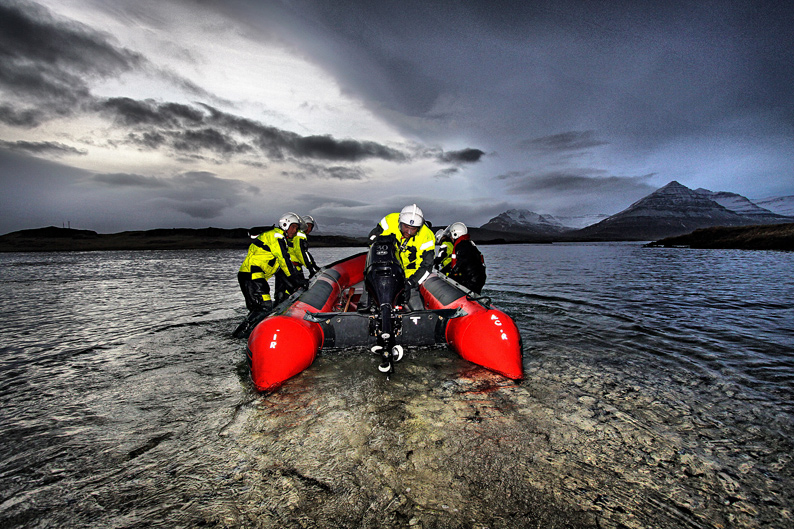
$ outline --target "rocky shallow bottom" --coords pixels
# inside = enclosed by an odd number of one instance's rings
[[[361,372],[361,358],[326,356],[305,373],[275,393],[244,405],[222,434],[235,442],[238,464],[222,486],[238,490],[244,508],[203,512],[207,522],[230,526],[377,527],[790,527],[792,498],[790,416],[754,404],[749,396],[704,378],[655,378],[652,386],[643,372],[626,373],[627,366],[577,364],[553,360],[530,362],[526,381],[516,384],[450,356],[403,362],[397,376],[389,382],[373,372],[361,373],[340,391],[339,374]],[[766,416],[770,429],[743,426],[745,420],[757,425],[758,416]]]

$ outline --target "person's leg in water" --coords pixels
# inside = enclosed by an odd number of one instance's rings
[[[238,281],[245,300],[247,309],[251,312],[270,311],[273,307],[273,303],[270,296],[270,286],[262,274],[240,272],[238,275]]]

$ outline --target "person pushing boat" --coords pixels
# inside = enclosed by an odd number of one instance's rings
[[[425,307],[418,287],[431,275],[435,253],[435,235],[427,225],[422,210],[415,204],[405,206],[399,213],[393,213],[386,215],[370,233],[369,237],[372,242],[380,235],[394,235],[396,239],[399,259],[406,279],[406,304],[410,310],[421,310]]]
[[[447,275],[476,294],[480,294],[486,280],[486,268],[483,256],[475,244],[470,238],[466,225],[461,222],[455,222],[448,227],[446,232],[454,243]]]
[[[277,225],[271,227],[256,236],[249,247],[247,255],[238,272],[238,281],[248,309],[252,313],[269,313],[273,308],[273,299],[270,293],[269,279],[275,276],[275,299],[277,303],[286,298],[288,293],[295,293],[299,288],[307,286],[307,282],[295,268],[290,257],[288,243],[298,232],[302,219],[294,213],[289,212],[281,216]]]

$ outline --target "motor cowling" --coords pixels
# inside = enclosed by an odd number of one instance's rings
[[[385,304],[392,306],[401,305],[405,288],[405,276],[397,254],[397,239],[392,235],[385,236],[381,235],[376,238],[370,247],[365,267],[365,284],[367,291],[375,306],[379,307]]]
[[[381,235],[375,238],[370,248],[365,267],[365,286],[373,306],[377,307],[377,317],[372,321],[373,327],[372,331],[377,339],[377,345],[372,348],[373,352],[382,356],[382,362],[377,368],[388,375],[394,372],[394,362],[399,361],[403,354],[402,347],[395,344],[396,336],[400,331],[399,319],[395,316],[399,306],[404,305],[405,277],[401,264],[398,257],[396,236],[392,235],[385,236]]]

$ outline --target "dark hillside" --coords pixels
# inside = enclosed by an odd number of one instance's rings
[[[23,230],[0,236],[0,252],[96,251],[105,250],[162,250],[185,249],[239,249],[243,251],[247,249],[251,241],[246,228],[225,229],[217,228],[190,229],[184,228],[121,232],[113,234],[99,234],[94,231],[52,227]],[[335,236],[319,236],[310,236],[310,242],[312,247],[329,247],[362,246],[366,245],[366,239]]]
[[[692,248],[711,249],[742,249],[781,250],[794,251],[794,223],[772,225],[759,225],[736,227],[716,227],[700,229],[686,235],[670,237],[648,244],[648,246],[659,247],[675,247],[684,246]]]

